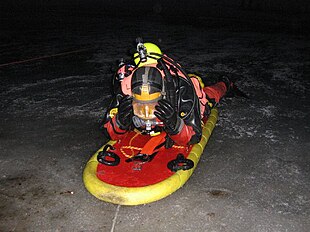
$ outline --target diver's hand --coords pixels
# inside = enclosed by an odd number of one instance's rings
[[[162,99],[158,101],[158,105],[155,106],[156,111],[154,113],[157,118],[164,123],[164,128],[167,133],[171,135],[173,135],[177,134],[180,130],[181,124],[182,124],[182,120],[179,116],[178,118],[177,112],[174,109],[170,102],[164,99]]]
[[[120,100],[119,108],[118,106],[118,112],[116,116],[116,121],[121,130],[128,130],[131,124],[133,115],[132,98],[131,96],[127,95]]]

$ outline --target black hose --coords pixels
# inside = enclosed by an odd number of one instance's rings
[[[164,80],[166,83],[166,91],[168,99],[172,105],[175,109],[178,112],[177,105],[176,88],[174,80],[174,78],[171,74],[162,58],[161,58],[157,60],[161,67],[165,75],[165,79]]]

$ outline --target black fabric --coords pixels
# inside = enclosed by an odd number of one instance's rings
[[[128,130],[131,124],[133,115],[132,98],[131,96],[127,95],[128,96],[124,96],[121,100],[118,108],[118,112],[116,116],[116,121],[121,130]]]
[[[164,123],[165,127],[165,131],[169,134],[173,135],[178,133],[179,132],[178,123],[179,125],[178,120],[182,120],[177,118],[179,117],[178,116],[176,112],[170,102],[164,99],[162,99],[158,101],[158,105],[156,106],[155,107],[156,111],[154,113],[156,117]]]
[[[195,133],[192,137],[190,143],[188,144],[194,144],[199,142],[201,138],[202,134],[201,121],[200,108],[199,101],[194,89],[191,84],[189,84],[187,80],[184,78],[179,78],[179,86],[177,91],[178,99],[178,112],[180,113],[182,112],[185,116],[182,117],[183,120],[185,124],[190,126],[194,129]]]

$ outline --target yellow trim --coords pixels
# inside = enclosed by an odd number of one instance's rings
[[[118,108],[112,108],[109,113],[109,116],[112,118],[116,117],[115,116],[118,112]]]
[[[98,153],[102,150],[104,146],[97,151],[87,163],[83,173],[83,178],[84,184],[87,190],[98,199],[115,204],[126,205],[137,205],[144,204],[159,200],[171,194],[183,186],[190,177],[194,171],[213,130],[215,126],[218,116],[218,112],[216,108],[213,108],[207,121],[203,127],[203,135],[201,141],[193,146],[188,158],[194,161],[194,166],[192,169],[185,171],[178,171],[170,177],[163,181],[155,184],[143,187],[121,187],[108,184],[98,179],[96,173],[98,163],[97,158]],[[107,144],[113,145],[117,141],[109,141]]]
[[[180,117],[184,118],[182,117],[186,116],[186,113],[185,112],[181,112],[180,115]]]
[[[204,88],[205,86],[205,84],[204,84],[202,79],[200,79],[202,78],[194,74],[188,74],[189,77],[193,77],[197,78],[198,82],[199,81],[201,88]]]
[[[162,132],[158,131],[158,132],[151,131],[150,134],[150,136],[156,136],[160,134]]]

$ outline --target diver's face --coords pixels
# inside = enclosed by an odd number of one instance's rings
[[[132,104],[133,106],[134,115],[135,115],[141,119],[146,120],[151,120],[156,118],[155,114],[154,116],[155,109],[155,105],[156,107],[158,100],[161,98],[156,99],[151,101],[141,101],[134,99]]]

